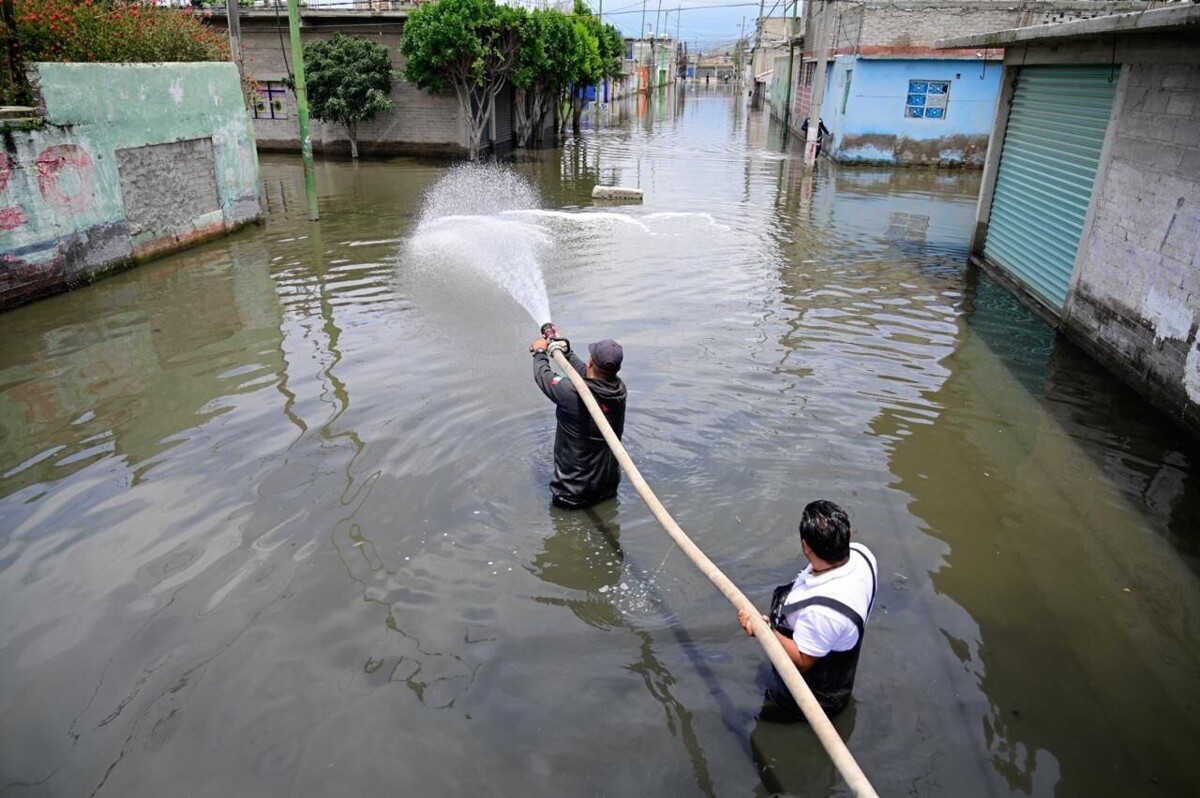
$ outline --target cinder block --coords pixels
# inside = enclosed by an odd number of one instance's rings
[[[1180,64],[1171,64],[1158,66],[1162,73],[1162,85],[1168,89],[1200,89],[1200,66]]]
[[[1148,86],[1146,91],[1146,95],[1141,107],[1142,111],[1148,113],[1166,113],[1170,97],[1170,92],[1163,88],[1161,83]]]
[[[1170,93],[1167,105],[1166,113],[1173,116],[1178,116],[1191,117],[1194,113],[1196,109],[1196,91],[1176,91]]]

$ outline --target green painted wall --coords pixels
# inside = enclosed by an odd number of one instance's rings
[[[152,244],[155,253],[180,248],[219,229],[229,230],[261,217],[258,163],[250,120],[244,104],[237,69],[232,63],[102,64],[40,63],[33,68],[44,108],[44,126],[34,131],[9,130],[0,162],[0,308],[89,278],[99,271],[122,265],[146,250],[136,248],[126,226],[126,206],[116,152],[120,150],[199,139],[211,140],[212,162],[221,219],[206,218],[139,236],[137,246]]]

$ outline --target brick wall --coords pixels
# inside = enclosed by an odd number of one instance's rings
[[[1178,420],[1200,433],[1200,243],[1200,42],[1193,40],[1147,48],[1155,60],[1129,64],[1122,73],[1114,120],[1109,133],[1109,159],[1099,172],[1091,220],[1086,227],[1077,264],[1076,280],[1064,312],[1064,324],[1079,341]]]

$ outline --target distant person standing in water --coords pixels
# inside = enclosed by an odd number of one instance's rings
[[[829,129],[824,125],[823,120],[819,119],[818,124],[818,134],[816,140],[816,145],[815,156],[819,157],[822,149],[823,143],[826,137],[830,135]],[[801,140],[807,140],[807,136],[810,119],[806,118],[801,127],[799,136]]]
[[[618,438],[623,434],[627,393],[625,383],[617,376],[623,362],[623,349],[617,342],[607,339],[588,345],[590,357],[586,364],[573,353],[564,338],[537,338],[530,345],[535,383],[556,406],[557,426],[554,447],[554,475],[550,484],[553,504],[572,509],[582,509],[615,496],[620,478],[619,464],[592,418],[582,398],[570,380],[555,373],[548,352],[560,348],[570,364],[584,379]]]
[[[843,710],[850,700],[865,629],[877,590],[877,565],[874,555],[862,544],[850,542],[851,524],[844,510],[832,502],[820,499],[805,506],[799,525],[801,550],[810,563],[792,582],[775,588],[770,615],[762,615],[830,718]],[[773,669],[766,697],[790,719],[803,720],[803,715],[779,673]],[[738,621],[749,636],[755,635],[749,613],[739,610]]]

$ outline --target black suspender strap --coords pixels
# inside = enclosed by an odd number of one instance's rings
[[[870,560],[862,550],[851,547],[851,550],[860,554],[867,566],[872,576],[872,592],[868,607],[868,616],[873,611],[873,603],[876,596],[878,579],[876,574],[875,569]]]
[[[844,603],[832,598],[823,596],[814,596],[801,601],[786,605],[781,609],[781,616],[783,617],[808,606],[817,605],[826,607],[835,611],[844,616],[854,624],[858,632],[860,642],[864,631],[864,622],[862,617],[853,609]]]
[[[853,608],[842,602],[832,598],[818,595],[794,603],[783,605],[777,612],[773,610],[772,617],[778,617],[781,621],[789,615],[808,606],[817,605],[827,607],[842,615],[855,625],[860,644],[864,633],[865,625],[864,619]],[[862,550],[852,547],[851,552],[857,552],[864,560],[872,576],[872,592],[869,600],[867,614],[871,613],[877,590],[877,577],[875,569],[870,560]],[[791,637],[791,630],[781,629],[787,637]]]

